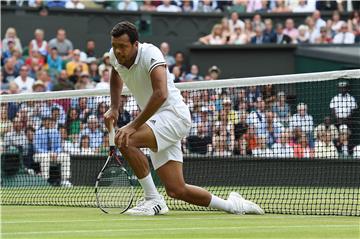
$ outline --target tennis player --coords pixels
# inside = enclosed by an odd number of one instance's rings
[[[152,44],[139,43],[137,29],[131,22],[123,21],[114,26],[111,32],[112,49],[109,51],[112,68],[110,83],[111,106],[105,115],[105,123],[108,130],[110,125],[117,121],[120,104],[120,99],[124,82],[131,92],[140,108],[141,112],[133,121],[116,131],[115,142],[120,151],[134,171],[144,191],[144,199],[138,202],[137,206],[128,210],[126,214],[135,215],[151,215],[166,214],[169,210],[163,197],[157,190],[151,176],[147,158],[139,148],[149,148],[152,163],[165,188],[168,195],[173,198],[182,200],[195,205],[213,208],[236,214],[250,213],[255,214],[264,214],[263,210],[256,204],[245,199],[236,192],[232,192],[227,200],[221,199],[202,188],[184,183],[182,164],[183,158],[180,141],[189,132],[191,125],[191,118],[189,110],[183,100],[179,90],[175,87],[161,51]]]

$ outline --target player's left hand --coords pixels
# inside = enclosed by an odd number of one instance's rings
[[[129,145],[129,138],[132,134],[136,132],[136,129],[130,124],[128,124],[124,126],[116,131],[115,139],[115,143],[117,147],[121,147],[123,146],[128,147]]]

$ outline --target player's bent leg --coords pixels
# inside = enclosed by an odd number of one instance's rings
[[[248,200],[246,200],[240,195],[238,193],[232,192],[227,200],[222,199],[210,193],[206,190],[202,188],[196,186],[190,185],[185,183],[183,176],[182,169],[182,163],[175,161],[169,161],[159,168],[157,172],[161,180],[165,186],[167,194],[173,198],[182,200],[195,205],[209,207],[235,214],[264,214],[264,211],[256,204]]]

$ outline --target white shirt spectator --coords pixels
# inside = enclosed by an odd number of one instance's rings
[[[293,147],[292,147],[287,143],[283,144],[279,143],[274,143],[272,147],[273,155],[274,157],[283,158],[293,158],[294,156],[294,152]]]
[[[354,44],[355,42],[355,35],[353,33],[349,32],[341,32],[336,34],[333,40],[333,43],[340,44]]]
[[[32,87],[35,81],[34,79],[30,77],[26,77],[26,78],[25,82],[21,77],[22,76],[19,76],[15,78],[14,81],[18,86],[21,92],[24,93],[28,92],[32,92]]]
[[[234,23],[230,18],[229,22],[229,26],[230,32],[235,32],[235,28],[238,27],[240,27],[243,32],[245,29],[245,23],[241,20],[239,19]]]
[[[338,157],[338,152],[336,148],[332,142],[331,142],[328,144],[322,141],[318,141],[316,142],[315,143],[315,157],[318,158],[329,158],[334,159]]]
[[[85,5],[78,0],[69,0],[71,1],[67,1],[65,5],[65,8],[70,9],[85,9]]]
[[[353,158],[356,159],[360,159],[360,145],[358,145],[354,147],[353,150]]]
[[[167,5],[161,4],[163,5],[159,5],[157,8],[157,11],[160,12],[181,12],[181,8],[177,6],[173,5]]]
[[[301,130],[307,133],[309,133],[313,131],[313,118],[312,116],[307,114],[303,116],[301,116],[298,114],[294,114],[290,119],[290,123],[289,125],[291,130],[293,130],[295,128],[301,128]]]
[[[319,32],[321,27],[326,27],[326,23],[323,19],[319,18],[316,22],[315,25],[315,27]]]
[[[336,117],[339,118],[343,119],[347,118],[351,115],[352,111],[358,108],[357,104],[354,97],[347,93],[344,95],[341,94],[341,93],[334,97],[333,97],[330,103],[330,108],[335,110]]]
[[[297,6],[293,8],[293,12],[296,13],[302,13],[309,12],[313,12],[314,9],[309,5],[307,4],[303,5],[297,5]]]
[[[264,149],[258,148],[256,148],[252,150],[252,156],[257,157],[273,157],[273,152],[272,150],[268,148]]]
[[[264,113],[259,111],[252,111],[248,116],[246,120],[246,123],[250,125],[254,125],[254,127],[256,130],[257,135],[266,134],[266,117]]]
[[[117,6],[117,9],[120,10],[133,11],[137,11],[138,9],[138,5],[135,1],[127,0],[123,0],[125,1],[121,1]]]
[[[98,83],[97,83],[95,88],[98,89],[110,89],[110,84],[107,82],[100,82]]]

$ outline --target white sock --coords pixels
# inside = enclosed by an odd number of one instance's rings
[[[157,198],[161,196],[160,195],[157,190],[152,178],[151,174],[150,172],[147,176],[141,179],[138,179],[138,180],[144,191],[144,195],[146,200],[151,199]]]
[[[228,212],[231,210],[231,206],[232,206],[229,201],[222,199],[214,195],[213,194],[209,205],[210,208],[214,208],[220,210]]]

